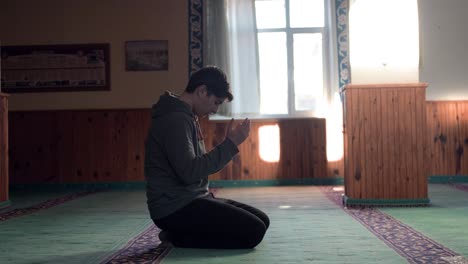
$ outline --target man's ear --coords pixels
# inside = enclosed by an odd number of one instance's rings
[[[207,92],[207,88],[206,85],[203,84],[199,86],[195,89],[197,95],[200,96],[206,96],[208,91]]]

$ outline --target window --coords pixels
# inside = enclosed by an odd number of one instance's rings
[[[326,23],[328,16],[326,11],[329,7],[325,5],[326,0],[255,0],[255,14],[258,45],[258,59],[260,91],[260,113],[264,115],[301,115],[316,112],[324,98],[324,86],[328,73],[327,68],[328,52],[327,48]]]

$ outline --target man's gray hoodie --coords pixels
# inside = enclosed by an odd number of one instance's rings
[[[152,108],[152,120],[145,146],[145,170],[147,201],[151,219],[160,219],[189,204],[194,199],[208,195],[208,176],[222,169],[238,152],[237,146],[231,141],[227,139],[207,153],[204,144],[197,118],[192,111],[189,105],[179,99],[176,95],[166,92]]]

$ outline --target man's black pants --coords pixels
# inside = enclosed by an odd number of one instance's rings
[[[256,208],[233,200],[217,198],[210,194],[208,197],[199,198],[194,200],[193,202],[168,216],[161,219],[154,220],[154,223],[163,230],[168,231],[170,241],[175,247],[196,248],[215,248],[232,249],[253,248],[261,242],[269,226],[269,218],[265,213]]]

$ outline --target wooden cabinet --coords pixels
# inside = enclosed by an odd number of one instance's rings
[[[425,163],[426,157],[426,120],[425,95],[426,83],[409,84],[347,85],[344,91],[344,102],[343,106],[344,116],[345,166],[344,178],[345,182],[345,192],[344,203],[348,205],[423,205],[429,203],[428,195],[427,174]]]
[[[9,205],[9,188],[8,164],[8,106],[7,95],[0,93],[0,208]]]

